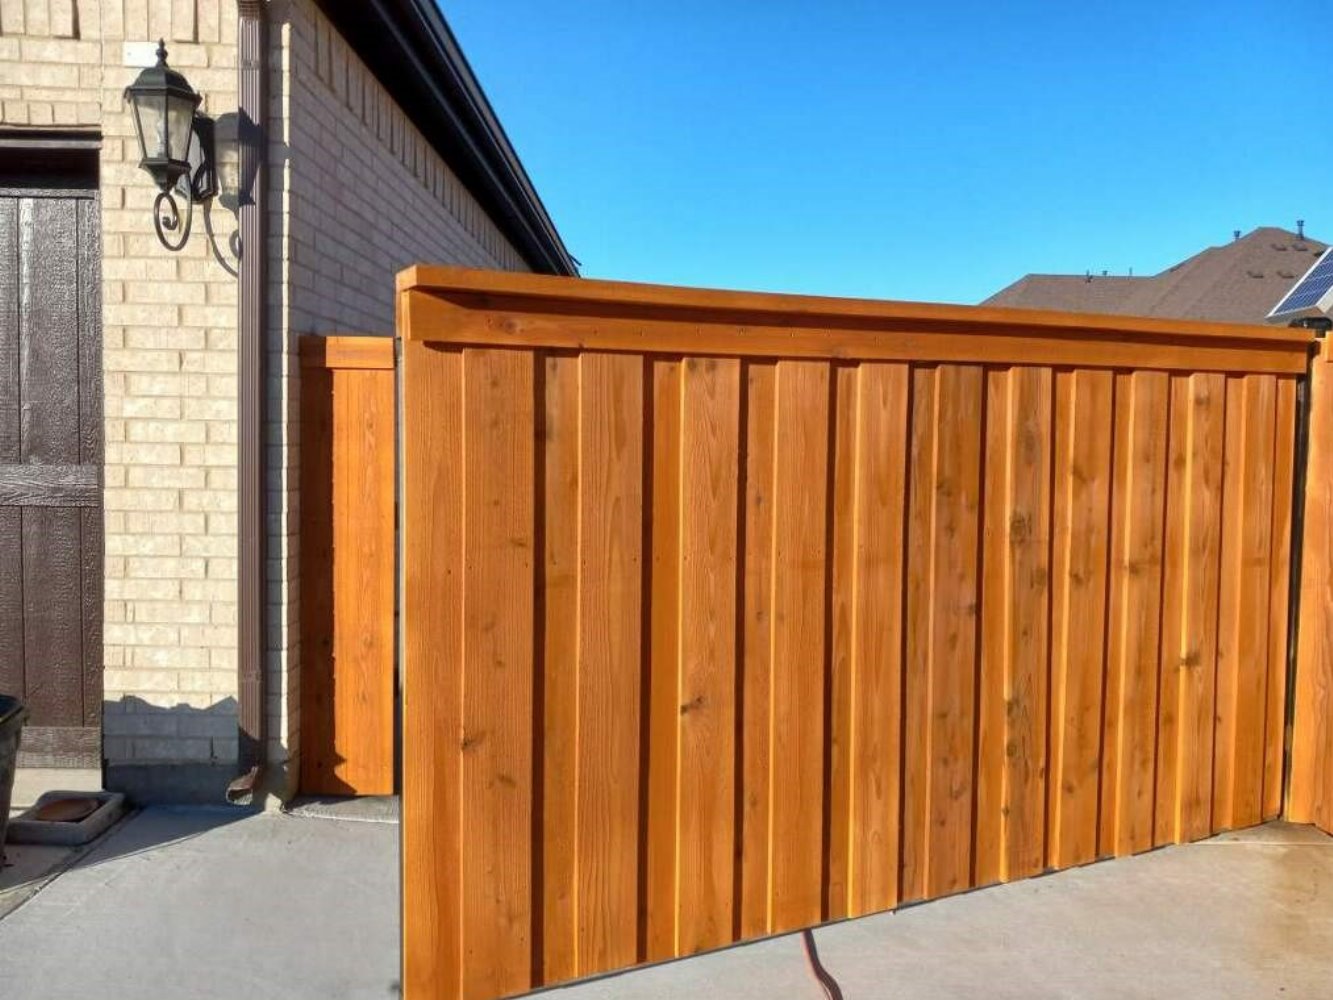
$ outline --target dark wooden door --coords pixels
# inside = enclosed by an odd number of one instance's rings
[[[34,176],[0,172],[0,691],[16,694],[28,704],[30,715],[20,750],[20,765],[94,767],[101,764],[103,540],[101,485],[103,453],[99,210],[95,180],[54,170]]]

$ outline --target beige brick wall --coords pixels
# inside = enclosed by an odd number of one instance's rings
[[[519,254],[310,0],[293,0],[272,6],[275,73],[271,90],[271,199],[274,208],[269,275],[274,286],[270,364],[270,413],[275,419],[268,459],[270,490],[270,604],[269,703],[270,760],[276,762],[299,747],[298,688],[299,680],[297,546],[298,542],[299,374],[295,354],[295,338],[304,333],[344,332],[390,334],[394,324],[394,275],[405,266],[425,261],[514,270],[527,268]]]
[[[222,0],[0,0],[0,126],[84,126],[101,131],[100,175],[103,253],[105,429],[105,754],[111,765],[198,762],[233,765],[236,755],[236,354],[236,280],[212,258],[198,211],[190,244],[178,255],[163,249],[153,231],[151,205],[157,189],[137,165],[137,146],[121,93],[139,69],[125,65],[125,43],[167,39],[170,60],[204,96],[203,110],[215,115],[236,108],[235,3]],[[230,230],[221,209],[214,217],[223,233]]]

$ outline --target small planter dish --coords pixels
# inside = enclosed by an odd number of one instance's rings
[[[125,796],[118,792],[93,792],[51,791],[42,794],[32,806],[9,821],[7,839],[9,843],[66,846],[78,846],[86,844],[108,829],[125,812]]]

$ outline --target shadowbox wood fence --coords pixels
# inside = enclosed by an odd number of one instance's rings
[[[404,750],[404,985],[408,998],[495,996],[1252,825],[1282,812],[1298,397],[1314,335],[1300,330],[706,291],[420,267],[400,276]],[[1316,788],[1327,723],[1311,724],[1303,788]],[[1305,590],[1328,588],[1325,549]],[[1333,495],[1323,490],[1321,531],[1333,529]],[[1301,640],[1333,655],[1313,627]],[[1333,440],[1327,400],[1315,416]]]

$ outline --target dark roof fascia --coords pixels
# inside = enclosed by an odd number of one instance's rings
[[[317,0],[324,13],[513,244],[535,272],[577,276],[577,264],[568,251],[445,20],[432,0]]]

